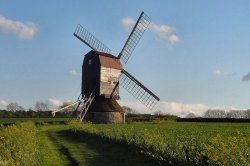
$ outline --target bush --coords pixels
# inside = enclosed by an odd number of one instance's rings
[[[39,142],[37,138],[37,133],[38,131],[34,123],[30,122],[22,122],[24,123],[19,123],[11,125],[0,130],[0,165],[37,165],[37,158],[39,154]]]

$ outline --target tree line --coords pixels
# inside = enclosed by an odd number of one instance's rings
[[[0,118],[52,118],[52,114],[51,111],[35,111],[31,110],[27,111],[15,111],[15,112],[4,110],[0,110]],[[71,117],[72,113],[70,112],[59,112],[56,114],[56,118],[67,118]]]
[[[29,117],[31,118],[36,117],[47,118],[52,117],[50,106],[47,103],[38,101],[34,104],[34,108],[31,107],[27,109],[24,108],[26,107],[21,106],[16,103],[12,102],[10,103],[6,106],[6,110],[0,110],[0,118],[15,118],[13,117],[20,118]],[[227,119],[250,119],[250,109],[246,110],[232,110],[228,111],[216,109],[209,109],[202,115],[204,116],[198,116],[193,113],[190,113],[185,117],[189,119],[196,118],[206,118],[210,119],[214,118]],[[165,114],[160,110],[155,111],[153,115],[148,114],[140,114],[135,110],[131,108],[126,106],[122,106],[123,111],[127,114],[127,117],[142,119],[162,118],[173,119],[180,118],[177,116],[173,115]],[[56,113],[56,117],[72,117],[72,114],[73,106]],[[58,108],[62,108],[70,104],[72,104],[72,102],[65,102]]]
[[[246,110],[232,110],[228,111],[216,109],[212,110],[213,109],[210,109],[206,111],[205,112],[202,117],[198,117],[193,113],[188,114],[186,117],[187,118],[225,118],[242,119],[250,119],[250,109]]]
[[[34,106],[34,108],[31,107],[27,109],[24,108],[26,107],[21,106],[14,102],[12,102],[7,105],[5,110],[0,110],[0,118],[51,118],[52,116],[52,110],[47,103],[43,102],[37,101]],[[69,108],[67,109],[56,113],[56,117],[59,118],[63,118],[72,117],[72,108]],[[72,104],[69,102],[65,102],[58,108],[61,108],[69,104]]]
[[[37,111],[35,112],[42,111],[51,111],[51,109],[49,109],[49,105],[44,102],[37,101],[34,106],[34,109],[31,107],[27,109],[24,109],[26,108],[22,106],[15,102],[12,102],[7,105],[6,108],[7,111],[15,112],[18,111]]]

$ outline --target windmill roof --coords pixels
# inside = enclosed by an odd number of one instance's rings
[[[113,56],[113,55],[100,52],[99,53],[98,52],[101,66],[109,68],[113,68],[115,69],[122,70],[122,65],[120,61],[117,57]]]

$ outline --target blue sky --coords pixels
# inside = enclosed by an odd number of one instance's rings
[[[250,70],[249,66],[250,56],[250,1],[244,0],[235,1],[231,0],[223,1],[199,1],[195,0],[185,1],[148,1],[119,1],[115,0],[105,1],[65,1],[33,1],[29,0],[17,1],[0,0],[0,108],[4,108],[9,102],[16,102],[21,105],[27,107],[33,106],[36,101],[47,102],[55,106],[64,101],[74,100],[79,96],[81,79],[79,75],[83,57],[90,49],[73,36],[77,24],[81,24],[111,49],[113,54],[117,55],[128,37],[130,28],[143,10],[152,20],[151,25],[142,38],[125,68],[129,72],[160,97],[161,101],[156,109],[160,109],[162,112],[183,115],[192,112],[199,114],[210,108],[241,109],[250,108]],[[125,104],[143,112],[150,112],[143,107],[126,92],[121,90],[121,104]]]

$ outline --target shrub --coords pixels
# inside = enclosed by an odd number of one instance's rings
[[[37,157],[39,153],[39,143],[37,137],[37,129],[34,124],[35,123],[29,122],[22,122],[24,123],[19,123],[8,126],[4,128],[0,131],[0,165],[36,165],[37,159]]]

